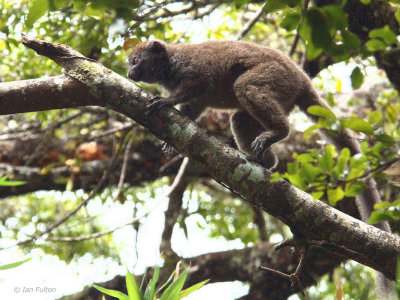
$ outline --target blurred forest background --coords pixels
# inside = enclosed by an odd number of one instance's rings
[[[89,286],[94,282],[102,282],[102,286],[123,291],[125,287],[125,265],[139,277],[144,273],[146,266],[161,265],[161,277],[170,274],[180,258],[190,265],[188,285],[210,278],[210,284],[189,299],[285,299],[293,295],[291,299],[376,299],[375,271],[354,262],[335,259],[320,260],[318,264],[311,264],[319,254],[317,250],[310,256],[305,282],[305,296],[283,279],[257,270],[258,265],[268,265],[288,273],[296,266],[297,257],[286,249],[274,253],[273,245],[291,236],[290,230],[278,220],[254,208],[211,179],[194,164],[186,161],[185,175],[178,180],[177,173],[184,159],[178,153],[169,158],[163,155],[161,142],[144,128],[115,111],[96,106],[4,116],[0,118],[0,253],[1,264],[31,256],[31,261],[2,276],[7,280],[0,284],[0,290],[15,296],[11,291],[15,284],[57,286],[57,293],[37,296],[54,298],[73,293],[72,299],[100,299],[100,293]],[[370,219],[371,224],[387,219],[396,233],[400,228],[400,204],[399,123],[400,53],[399,49],[400,15],[396,1],[358,0],[315,0],[223,1],[207,0],[185,1],[163,0],[32,0],[0,0],[0,82],[59,75],[63,70],[54,63],[21,45],[21,32],[52,42],[66,44],[123,76],[127,73],[127,58],[130,49],[139,42],[156,38],[172,43],[195,43],[207,40],[228,39],[249,41],[278,49],[290,56],[313,78],[313,83],[340,118],[323,118],[314,126],[297,110],[290,117],[292,128],[289,138],[275,146],[280,160],[277,177],[284,177],[293,184],[334,206],[344,205],[363,189],[362,175],[369,169],[377,181],[383,200]],[[362,143],[362,154],[350,158],[348,151],[337,152],[320,140],[316,129],[325,128],[334,131],[340,127],[353,129]],[[229,124],[230,111],[209,111],[200,120],[201,125],[233,145]],[[140,85],[155,94],[165,95],[165,91],[154,85]],[[29,300],[35,295],[23,295]]]

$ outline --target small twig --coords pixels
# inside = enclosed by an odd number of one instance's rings
[[[350,249],[344,246],[331,242],[320,240],[316,240],[308,239],[307,242],[310,246],[322,248],[335,255],[346,258],[354,256],[356,256],[360,258],[365,261],[371,261],[368,257],[363,254]]]
[[[116,151],[111,159],[109,166],[96,186],[85,200],[73,210],[45,230],[23,241],[19,242],[12,246],[1,248],[0,249],[7,249],[18,246],[21,246],[38,239],[42,237],[42,236],[51,232],[57,228],[68,220],[73,216],[95,196],[96,196],[101,189],[105,183],[111,171],[115,164],[120,153],[120,151]],[[126,133],[121,139],[122,141],[126,138]]]
[[[196,19],[200,19],[205,16],[210,14],[221,4],[215,4],[213,5],[212,5],[205,11],[201,13],[200,14],[197,8],[196,8],[194,13],[192,17],[190,19],[191,21],[195,21]],[[192,25],[192,23],[189,24],[189,25],[182,34],[173,41],[172,44],[178,44],[181,38],[182,39],[186,35]]]
[[[353,178],[349,180],[339,180],[340,183],[347,183],[352,182],[363,179],[367,179],[375,172],[381,172],[387,169],[392,165],[397,162],[400,161],[400,157],[396,157],[380,165],[373,169],[369,169],[366,171],[361,175],[357,177]]]
[[[292,238],[284,241],[280,243],[275,246],[275,251],[284,247],[293,247],[295,251],[297,251],[300,255],[298,264],[295,271],[293,273],[289,274],[284,273],[277,270],[273,269],[267,267],[259,266],[259,269],[265,271],[270,272],[285,279],[290,281],[292,288],[296,286],[300,289],[303,296],[305,296],[304,289],[301,282],[300,277],[301,274],[305,265],[305,262],[309,248],[307,241],[299,237],[295,236]]]
[[[266,241],[268,240],[268,236],[266,223],[263,214],[263,210],[258,207],[254,205],[252,205],[254,216],[253,215],[254,222],[258,228],[259,234],[259,239],[262,241]]]
[[[133,129],[136,125],[136,123],[128,123],[130,124],[123,125],[123,126],[110,129],[96,135],[91,136],[90,135],[89,140],[93,140],[101,138],[112,134],[120,131],[129,130]]]
[[[121,193],[121,192],[125,179],[129,157],[131,151],[131,147],[133,143],[134,139],[134,136],[132,135],[129,140],[124,154],[123,163],[119,180],[117,188],[116,193],[113,199],[113,202],[118,198]]]
[[[79,242],[92,239],[98,238],[108,234],[110,234],[124,227],[135,224],[136,223],[142,218],[149,214],[151,212],[150,210],[143,215],[139,217],[134,218],[130,221],[122,225],[116,227],[112,229],[99,232],[89,235],[85,236],[73,237],[60,237],[58,238],[48,237],[42,239],[46,241],[59,242]]]
[[[171,246],[171,239],[174,226],[182,212],[183,195],[188,185],[193,178],[193,169],[198,170],[196,163],[192,161],[185,157],[174,180],[170,188],[168,195],[169,198],[168,207],[165,213],[164,229],[162,233],[160,248],[160,252],[162,252],[166,255],[170,257],[178,256],[173,250]]]
[[[184,159],[184,156],[183,156],[179,154],[172,158],[166,163],[162,166],[160,167],[159,172],[161,174],[163,174],[166,170],[179,161]]]
[[[296,35],[291,47],[289,54],[290,58],[291,57],[293,56],[300,38],[299,30],[297,30],[296,33]],[[309,0],[304,0],[304,2],[301,13],[301,21],[303,21],[309,4]]]
[[[25,164],[25,166],[30,166],[33,161],[38,157],[42,149],[44,148],[46,140],[50,133],[51,132],[65,124],[81,116],[84,113],[81,111],[61,121],[50,124],[49,126],[39,131],[44,132],[44,133],[41,138],[33,153],[30,155]]]
[[[241,40],[250,30],[260,18],[264,12],[264,9],[267,3],[266,1],[259,9],[254,16],[254,17],[247,22],[242,30],[235,38],[235,40]]]

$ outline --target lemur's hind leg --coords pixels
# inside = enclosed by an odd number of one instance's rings
[[[278,158],[271,148],[268,148],[259,155],[252,149],[252,144],[257,137],[264,132],[264,128],[252,117],[248,113],[244,111],[238,111],[232,115],[231,120],[231,128],[237,145],[239,149],[249,155],[250,155],[250,158],[256,158],[258,162],[262,164],[266,168],[271,169],[275,168],[278,162]]]

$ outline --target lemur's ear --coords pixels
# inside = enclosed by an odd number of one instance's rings
[[[159,53],[164,51],[166,47],[165,48],[165,43],[161,41],[157,40],[151,40],[153,41],[149,41],[147,45],[147,48],[154,52]]]

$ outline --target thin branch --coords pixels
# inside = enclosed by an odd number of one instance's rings
[[[51,124],[47,127],[41,130],[41,132],[45,132],[44,133],[34,151],[25,162],[25,166],[31,166],[32,163],[40,154],[45,145],[45,143],[51,132],[65,124],[83,115],[83,111],[80,111],[75,114],[63,120]]]
[[[265,211],[275,216],[296,230],[299,235],[304,236],[317,240],[325,240],[341,245],[345,245],[355,253],[349,253],[349,257],[382,272],[389,278],[394,279],[396,275],[396,258],[400,250],[400,241],[399,237],[374,227],[341,212],[319,201],[313,201],[312,196],[301,191],[283,180],[270,182],[271,173],[257,164],[247,161],[245,155],[216,138],[212,138],[194,122],[172,108],[167,107],[154,112],[151,118],[146,117],[146,104],[151,99],[150,95],[124,78],[114,73],[97,63],[80,59],[64,59],[65,55],[76,56],[73,51],[65,47],[58,49],[60,46],[25,37],[28,46],[48,56],[63,66],[66,71],[96,93],[96,100],[101,104],[120,112],[146,127],[154,134],[173,146],[178,151],[193,160],[202,164],[213,178],[225,183],[252,204],[258,205]],[[338,234],[332,235],[332,229]],[[356,254],[362,252],[363,256]]]
[[[130,221],[126,223],[116,227],[112,229],[99,232],[90,235],[75,237],[51,237],[41,238],[46,241],[59,242],[79,242],[92,239],[98,238],[112,233],[120,229],[130,225],[134,225],[136,223],[142,218],[149,214],[152,211],[150,210],[146,212],[146,213],[139,217],[134,218]]]
[[[286,274],[277,270],[267,267],[259,266],[259,269],[265,271],[270,272],[283,278],[290,281],[292,287],[298,287],[301,291],[303,296],[305,296],[302,283],[301,284],[300,276],[305,265],[305,261],[309,250],[309,245],[305,239],[296,236],[283,242],[275,246],[275,251],[284,247],[293,247],[295,251],[297,251],[300,255],[298,264],[294,272],[290,274]]]
[[[176,224],[178,218],[182,211],[182,201],[184,192],[192,179],[193,174],[193,170],[198,170],[197,165],[185,157],[175,178],[170,188],[170,191],[168,195],[169,198],[168,207],[165,213],[164,229],[162,233],[162,237],[160,247],[160,251],[165,253],[165,255],[170,256],[177,256],[175,252],[172,250],[171,243],[171,239],[174,225]]]
[[[259,239],[262,241],[267,241],[268,239],[268,235],[266,223],[263,214],[263,212],[259,207],[253,206],[252,207],[254,215],[253,218],[256,225],[258,229],[259,233]]]
[[[121,171],[121,173],[117,188],[116,193],[113,199],[113,202],[117,199],[121,193],[121,192],[125,179],[127,168],[128,163],[132,145],[134,140],[134,136],[132,135],[129,140],[124,154],[123,163]]]
[[[99,193],[106,181],[117,160],[119,153],[120,155],[120,150],[116,151],[111,159],[108,169],[104,173],[102,177],[96,186],[85,200],[73,210],[45,230],[23,241],[21,241],[12,246],[0,249],[6,249],[24,245],[37,239],[42,237],[42,236],[51,232],[67,221],[73,216],[92,199]],[[122,141],[126,138],[126,133],[121,139]]]
[[[247,24],[246,23],[244,27],[242,30],[235,38],[235,40],[241,40],[251,29],[257,22],[263,14],[264,13],[264,9],[267,3],[266,1],[259,9],[255,14],[253,18],[249,20]]]
[[[129,123],[124,125],[120,127],[116,127],[105,131],[103,132],[89,137],[89,140],[93,140],[101,138],[115,133],[121,131],[130,130],[134,128],[137,124],[132,122]]]
[[[372,174],[378,172],[382,172],[384,171],[397,162],[400,161],[400,157],[396,157],[384,163],[379,165],[375,168],[371,169],[367,169],[363,174],[357,177],[347,180],[339,180],[340,183],[346,183],[353,182],[359,180],[366,179],[370,178]]]
[[[291,57],[294,55],[296,48],[300,38],[299,31],[298,29],[297,29],[295,38],[293,42],[290,50],[289,55]],[[309,0],[304,0],[304,1],[301,13],[301,21],[303,21],[309,4]]]

